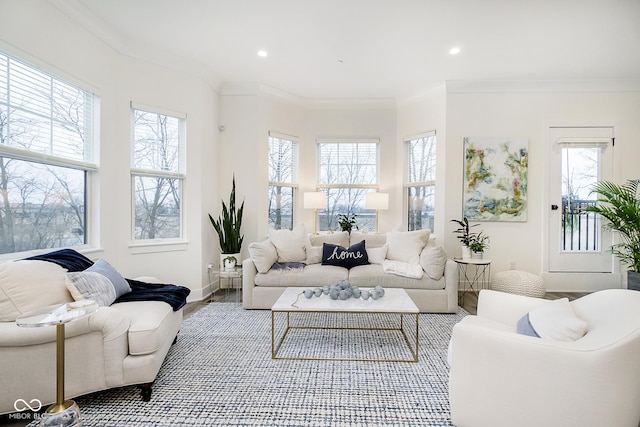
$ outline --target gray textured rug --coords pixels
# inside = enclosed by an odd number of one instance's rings
[[[449,413],[446,354],[451,328],[467,314],[461,309],[458,314],[419,314],[419,363],[292,360],[271,360],[271,315],[269,310],[245,310],[237,303],[211,303],[184,321],[176,344],[172,347],[154,385],[151,402],[142,402],[137,387],[126,387],[95,393],[75,399],[82,411],[85,426],[278,426],[451,426]],[[394,347],[393,338],[382,340],[346,335],[342,339],[346,348],[357,338],[359,350],[368,346],[377,347]],[[316,345],[320,352],[328,350],[318,343],[326,340],[325,334],[308,331],[307,337],[302,341],[312,353]]]

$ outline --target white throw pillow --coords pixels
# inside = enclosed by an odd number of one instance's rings
[[[259,273],[265,273],[269,271],[271,267],[278,259],[278,254],[276,248],[268,238],[260,242],[252,242],[248,247],[249,254],[256,267],[256,268]]]
[[[0,264],[0,321],[15,321],[18,316],[34,309],[50,305],[72,302],[73,299],[66,286],[66,269],[52,262],[32,260],[19,260],[21,261],[8,262]]]
[[[533,336],[556,341],[574,341],[584,336],[587,331],[588,324],[576,315],[567,297],[551,301],[532,310],[517,322],[517,332],[521,334]]]
[[[388,248],[386,258],[391,260],[395,260],[410,263],[418,263],[421,252],[429,240],[430,230],[426,229],[427,230],[421,230],[402,232],[387,232],[387,244]]]
[[[277,262],[304,262],[306,257],[305,244],[305,232],[304,225],[300,225],[291,230],[269,230],[268,235],[276,249],[278,257]]]
[[[425,273],[433,280],[439,280],[443,276],[447,258],[445,253],[442,247],[436,246],[435,241],[431,239],[423,249],[420,255],[420,263]]]
[[[386,244],[380,247],[374,247],[372,248],[366,247],[369,263],[374,264],[381,264],[385,261],[388,248]]]

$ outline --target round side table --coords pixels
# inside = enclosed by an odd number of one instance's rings
[[[477,297],[481,289],[488,289],[490,282],[490,270],[491,260],[487,259],[473,259],[475,258],[464,259],[454,258],[454,261],[457,263],[459,276],[459,293],[461,290],[461,295],[459,295],[459,305],[463,306],[465,294],[470,291],[474,293]],[[471,270],[469,266],[473,266]]]
[[[83,300],[70,303],[45,307],[23,314],[16,319],[16,324],[21,327],[35,327],[56,326],[56,402],[48,407],[40,420],[39,426],[72,426],[81,425],[81,416],[79,406],[72,400],[64,400],[65,370],[65,324],[80,319],[98,310],[98,304],[92,300]]]

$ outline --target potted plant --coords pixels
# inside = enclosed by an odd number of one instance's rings
[[[595,212],[607,220],[603,227],[616,232],[620,238],[620,242],[612,245],[610,250],[613,255],[619,258],[621,262],[629,267],[627,276],[629,289],[640,290],[640,201],[637,193],[640,180],[629,180],[624,184],[620,185],[609,181],[604,180],[596,183],[592,191],[599,196],[597,205],[586,207],[586,212]]]
[[[472,238],[477,234],[470,231],[472,227],[478,226],[478,224],[470,225],[468,219],[464,216],[462,220],[452,219],[451,222],[456,222],[460,227],[452,232],[457,235],[457,239],[461,242],[462,248],[462,258],[467,259],[471,258],[471,251],[469,246],[472,242]]]
[[[481,232],[477,234],[473,234],[470,238],[470,242],[469,247],[472,253],[472,258],[482,259],[484,251],[489,248],[489,237],[481,231]]]
[[[358,229],[358,227],[356,223],[356,219],[357,215],[354,214],[353,216],[343,214],[339,214],[338,217],[338,222],[342,231],[346,231],[350,234],[353,228]]]
[[[237,262],[240,257],[241,248],[244,236],[240,233],[242,222],[244,204],[244,200],[238,209],[236,209],[236,198],[235,175],[232,182],[232,190],[229,199],[228,207],[222,200],[222,213],[216,221],[209,213],[209,218],[214,228],[218,235],[221,252],[220,261],[220,269],[224,268],[224,259],[231,261],[232,257]]]

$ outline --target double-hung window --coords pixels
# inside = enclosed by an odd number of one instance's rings
[[[408,138],[404,140],[405,154],[405,189],[407,193],[408,230],[433,229],[434,225],[436,175],[436,139],[435,132],[431,132]]]
[[[318,191],[323,191],[327,193],[327,209],[319,211],[319,230],[339,230],[338,215],[356,216],[356,224],[359,229],[375,230],[375,211],[365,207],[367,193],[378,190],[379,139],[319,139],[317,143],[318,155]]]
[[[294,210],[293,208],[298,186],[298,142],[296,137],[269,132],[269,177],[268,218],[269,228],[276,229],[292,229],[294,220]]]
[[[89,176],[98,169],[94,157],[94,132],[96,120],[94,106],[98,101],[97,96],[77,86],[15,58],[0,52],[0,253],[8,254],[32,250],[84,245],[88,243],[87,230]]]
[[[182,204],[182,195],[185,177],[185,125],[186,118],[185,114],[160,112],[152,108],[132,105],[132,145],[131,168],[133,203],[133,240],[175,239],[183,237]]]

